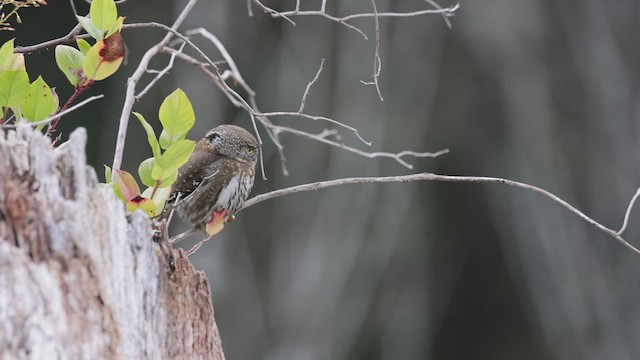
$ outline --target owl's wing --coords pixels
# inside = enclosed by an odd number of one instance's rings
[[[189,159],[178,171],[178,177],[173,185],[171,194],[168,200],[165,208],[165,212],[171,208],[175,207],[179,203],[192,194],[200,187],[205,185],[208,180],[216,173],[217,169],[216,162],[223,156],[214,151],[200,150],[196,149]]]

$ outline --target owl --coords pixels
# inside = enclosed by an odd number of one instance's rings
[[[253,135],[243,128],[233,125],[220,125],[208,131],[204,138],[197,143],[194,151],[189,159],[178,171],[177,181],[173,184],[169,203],[171,208],[175,208],[179,216],[186,222],[201,230],[210,237],[221,230],[224,225],[243,204],[248,197],[254,183],[256,165],[258,158],[259,144]]]

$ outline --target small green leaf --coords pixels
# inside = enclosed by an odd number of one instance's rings
[[[55,50],[55,58],[58,66],[73,86],[77,85],[81,79],[84,60],[84,56],[82,52],[72,47],[64,45],[58,45]]]
[[[140,192],[138,185],[135,180],[131,174],[125,171],[121,170],[115,170],[115,184],[126,200],[129,201],[139,196]]]
[[[54,95],[51,89],[42,78],[40,75],[29,87],[27,96],[22,106],[24,116],[28,121],[33,122],[40,121],[45,119],[52,114],[55,103]]]
[[[178,141],[182,140],[186,137],[186,133],[181,134],[172,136],[167,132],[163,129],[159,138],[159,142],[160,146],[162,149],[166,149],[174,143]]]
[[[156,208],[157,209],[164,209],[166,202],[170,196],[171,192],[171,188],[169,187],[162,187],[157,189],[152,200],[155,202]]]
[[[164,179],[162,181],[159,186],[162,187],[167,187],[172,185],[177,179],[178,175],[178,171],[174,171],[173,173]]]
[[[182,90],[178,88],[175,91],[165,98],[159,110],[159,117],[164,129],[172,137],[184,135],[193,127],[195,120],[195,116],[193,108],[187,96]]]
[[[101,54],[105,44],[103,39],[94,44],[86,54],[83,67],[85,76],[88,78],[96,81],[103,80],[115,73],[121,64],[125,56],[123,56],[111,61],[106,60]]]
[[[24,54],[20,53],[16,54],[13,54],[12,57],[11,61],[6,70],[21,70],[26,71],[25,63],[24,58]]]
[[[110,183],[112,182],[112,171],[110,166],[104,165],[104,169],[105,183],[109,184]]]
[[[80,51],[81,51],[83,55],[87,55],[85,54],[90,50],[91,46],[86,40],[82,39],[77,39],[76,42]]]
[[[153,179],[151,175],[153,167],[155,166],[156,162],[155,158],[152,157],[145,160],[141,163],[138,169],[138,173],[142,183],[147,186],[152,187],[156,185],[156,180]]]
[[[107,33],[105,37],[106,39],[116,32],[120,31],[122,28],[123,22],[125,18],[121,16],[112,24],[112,25],[107,32]]]
[[[25,70],[6,70],[1,72],[0,73],[0,106],[14,108],[20,106],[26,98],[29,88],[29,79]]]
[[[163,129],[160,135],[159,140],[159,144],[162,149],[166,149],[172,144],[172,140],[173,140],[170,134]]]
[[[90,7],[90,12],[91,20],[95,27],[99,29],[103,32],[108,30],[113,24],[116,20],[117,16],[117,9],[115,4],[113,0],[93,0]]]
[[[4,43],[0,48],[0,71],[4,70],[11,69],[12,58],[14,50],[14,44],[15,38]]]
[[[90,36],[97,40],[101,40],[103,37],[104,33],[94,25],[94,23],[89,18],[80,16],[76,16],[76,17],[80,24]]]
[[[151,217],[154,217],[156,214],[156,207],[155,202],[150,199],[141,196],[137,196],[137,197],[126,202],[126,208],[129,213],[133,212],[137,210],[141,210]]]
[[[149,145],[151,146],[154,157],[157,158],[160,156],[160,147],[154,131],[151,125],[146,121],[142,115],[136,112],[132,112],[139,120],[146,131]],[[150,186],[152,185],[147,185]]]
[[[152,178],[156,180],[164,180],[173,175],[190,157],[195,147],[195,142],[191,140],[180,140],[171,145],[157,160],[152,172]]]

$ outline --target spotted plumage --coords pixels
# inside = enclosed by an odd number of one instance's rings
[[[232,125],[221,125],[210,130],[203,139],[198,142],[194,151],[190,158],[178,171],[178,177],[172,188],[172,194],[169,202],[183,220],[206,232],[206,224],[212,220],[214,213],[220,213],[225,210],[225,223],[241,207],[249,195],[254,183],[255,169],[258,157],[258,142],[249,132],[240,127]]]

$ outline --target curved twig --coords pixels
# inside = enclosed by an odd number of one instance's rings
[[[535,192],[544,196],[561,205],[606,234],[617,240],[627,248],[640,256],[640,250],[632,245],[623,238],[621,234],[625,226],[618,232],[607,227],[594,220],[564,200],[550,192],[539,187],[516,181],[502,178],[488,177],[444,175],[429,173],[420,173],[411,175],[380,177],[361,177],[347,178],[318,182],[295,186],[270,192],[256,196],[246,201],[240,211],[264,201],[291,194],[307,191],[315,191],[326,188],[335,186],[353,184],[384,183],[390,183],[422,181],[431,181],[465,183],[490,183],[501,184],[524,189]],[[630,203],[627,209],[624,222],[626,225],[629,214],[640,192],[639,190]]]

